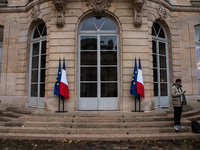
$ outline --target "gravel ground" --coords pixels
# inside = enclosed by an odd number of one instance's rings
[[[147,141],[127,142],[94,142],[74,141],[67,140],[59,141],[34,141],[30,139],[24,140],[11,140],[13,139],[7,140],[1,139],[0,142],[0,150],[130,150],[160,150],[200,150],[200,139],[192,140],[179,140],[159,141]]]

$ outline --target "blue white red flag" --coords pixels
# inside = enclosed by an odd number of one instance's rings
[[[54,87],[54,95],[55,95],[62,99],[65,98],[61,95],[60,94],[60,88],[61,74],[61,61],[59,58],[59,63],[58,72],[56,80]]]
[[[137,77],[138,73],[137,66],[137,61],[135,57],[135,65],[133,74],[132,78],[131,87],[130,93],[135,96],[139,101],[140,99],[140,95],[137,94]]]
[[[137,95],[138,93],[141,97],[145,98],[144,88],[143,77],[142,73],[141,64],[140,57],[139,59],[139,65],[137,79]]]
[[[63,59],[63,66],[61,79],[60,86],[60,94],[68,99],[69,99],[69,95],[68,84],[66,73],[65,66],[65,59]]]

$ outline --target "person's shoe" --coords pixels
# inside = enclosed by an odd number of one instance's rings
[[[181,124],[180,123],[179,128],[185,128],[185,126]]]
[[[177,132],[179,130],[179,126],[177,125],[175,125],[174,128]]]

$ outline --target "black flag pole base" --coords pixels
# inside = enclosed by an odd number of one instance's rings
[[[55,111],[55,113],[65,113],[69,111],[64,111],[64,99],[63,102],[63,110],[61,112],[60,107],[60,99],[59,97],[58,106],[58,111]]]
[[[141,110],[141,101],[139,99],[139,110],[137,110],[137,105],[136,107],[137,100],[135,96],[135,110],[130,111],[133,112],[145,112]]]
[[[67,111],[55,111],[55,113],[65,113],[69,111]]]

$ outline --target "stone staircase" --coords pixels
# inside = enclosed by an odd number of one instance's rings
[[[191,131],[191,121],[193,120],[200,121],[200,109],[193,109],[189,106],[184,108],[184,111],[182,117],[182,122],[185,126],[185,128],[179,131],[175,131],[173,127],[173,110],[160,110],[149,112],[130,112],[108,111],[82,111],[78,112],[58,113],[35,109],[23,109],[9,108],[0,111],[0,139],[20,139],[43,140],[62,140],[85,141],[126,141],[149,140],[156,140],[189,139],[200,139],[200,134],[196,134]]]

